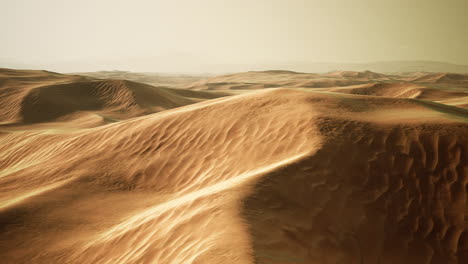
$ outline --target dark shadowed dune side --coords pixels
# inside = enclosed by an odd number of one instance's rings
[[[320,128],[326,134],[334,133],[313,156],[265,176],[245,203],[245,212],[252,232],[254,252],[258,263],[380,263],[384,264],[399,263],[425,263],[429,264],[464,263],[468,262],[468,232],[466,228],[468,167],[467,125],[406,124],[377,126],[370,123],[351,120],[339,120],[322,119]],[[340,125],[330,127],[330,123],[339,123]]]
[[[67,75],[44,71],[22,70],[0,69],[0,124],[9,129],[13,127],[26,129],[25,125],[48,122],[63,123],[63,127],[67,126],[80,127],[91,127],[103,125],[108,123],[161,111],[227,95],[228,94],[200,91],[194,91],[161,87],[155,87],[150,85],[124,80],[99,80],[76,75]]]
[[[39,87],[33,90],[25,96],[22,103],[21,114],[24,122],[30,123],[50,121],[65,115],[80,111],[105,111],[110,115],[117,117],[133,117],[177,107],[193,103],[190,99],[172,94],[169,90],[155,88],[149,85],[123,80],[106,80],[104,81],[95,81],[77,82],[66,84],[62,84]]]
[[[14,122],[19,121],[20,117],[21,103],[24,97],[33,89],[40,86],[55,84],[62,84],[79,81],[85,81],[89,79],[87,77],[71,75],[66,75],[47,71],[35,70],[17,70],[0,68],[0,122],[3,123]]]
[[[157,88],[168,91],[169,92],[176,95],[182,96],[187,98],[198,99],[213,99],[225,96],[228,96],[232,94],[218,92],[202,91],[195,91],[183,89],[164,87],[157,87]]]

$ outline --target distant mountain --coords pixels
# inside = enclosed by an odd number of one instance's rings
[[[253,71],[284,70],[313,73],[323,73],[341,71],[358,71],[356,72],[369,71],[384,73],[419,72],[435,72],[468,73],[468,65],[462,65],[444,62],[426,61],[385,61],[365,63],[354,63],[302,62],[298,61],[280,62],[235,63],[216,62],[205,58],[201,58],[194,56],[185,56],[163,57],[131,58],[119,58],[107,60],[89,60],[48,63],[30,63],[4,59],[0,59],[0,67],[23,69],[32,69],[39,68],[63,73],[74,72],[115,71],[116,69],[125,71],[140,72],[174,73],[185,74],[220,74]]]
[[[463,73],[468,73],[468,65],[462,65],[442,62],[424,61],[381,61],[383,62],[359,63],[297,63],[286,66],[284,68],[298,71],[313,72],[322,72],[345,71],[371,71],[383,73],[410,72],[440,72]]]
[[[440,72],[463,73],[468,73],[468,65],[463,65],[448,63],[441,62],[423,61],[406,61],[400,62],[397,61],[393,62],[378,62],[371,64],[365,66],[372,68],[376,71],[381,72],[419,72],[417,71],[426,72]]]

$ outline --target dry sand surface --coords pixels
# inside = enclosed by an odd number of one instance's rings
[[[45,127],[44,122],[54,122],[53,127],[57,127],[59,123],[67,122],[63,127],[92,127],[153,113],[210,99],[226,96],[228,94],[210,92],[176,89],[165,87],[156,87],[146,84],[120,79],[98,79],[74,75],[67,75],[42,71],[23,71],[4,69],[0,69],[0,127],[15,128],[34,125],[41,128]]]
[[[466,104],[468,93],[468,74],[436,73],[422,72],[385,74],[368,71],[359,72],[347,71],[340,71],[323,74],[294,72],[290,71],[251,71],[253,72],[238,73],[212,77],[197,81],[184,87],[193,90],[215,90],[230,93],[234,93],[271,88],[313,89],[315,91],[328,91],[336,93],[346,93],[376,96],[410,98],[415,98],[438,102],[463,108],[467,108]]]
[[[337,72],[326,74],[312,74],[278,71],[240,73],[199,80],[183,89],[161,87],[125,80],[108,80],[38,71],[24,71],[0,69],[0,263],[113,263],[204,264],[220,263],[261,264],[392,264],[396,263],[455,264],[468,263],[468,110],[457,106],[467,106],[463,80],[450,77],[450,83],[437,81],[427,73],[390,75],[368,72]]]

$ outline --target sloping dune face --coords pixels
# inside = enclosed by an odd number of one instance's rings
[[[427,73],[410,80],[415,82],[430,83],[441,83],[460,84],[468,84],[468,76],[467,74],[445,73]]]
[[[353,94],[362,95],[383,96],[387,97],[410,98],[414,98],[420,96],[422,91],[426,87],[418,85],[406,83],[371,83],[369,84],[350,86],[346,87],[334,88],[327,89],[327,91]]]
[[[335,72],[331,72],[326,75],[331,76],[345,77],[362,78],[380,78],[385,77],[385,74],[378,73],[370,71],[357,72],[355,71],[337,71]]]
[[[124,80],[99,80],[81,76],[67,75],[43,71],[24,71],[4,69],[0,69],[0,121],[2,125],[13,126],[21,126],[40,123],[74,121],[67,124],[76,126],[80,124],[85,127],[94,127],[117,121],[140,116],[223,96],[225,94],[160,87]]]
[[[371,83],[367,84],[344,87],[325,89],[326,91],[344,93],[364,95],[405,98],[416,98],[434,101],[446,100],[449,99],[466,97],[468,93],[461,91],[452,91],[429,88],[418,84],[408,83]]]
[[[30,91],[39,86],[53,84],[69,83],[76,81],[83,81],[87,79],[81,76],[65,75],[46,71],[32,70],[16,70],[0,68],[0,94],[1,92],[0,101],[0,122],[4,123],[7,122],[16,121],[20,118],[21,104],[23,99]]]
[[[189,104],[193,102],[183,97],[175,96],[166,91],[147,85],[124,80],[108,80],[104,81],[95,81],[77,82],[39,87],[31,91],[23,100],[21,114],[24,122],[30,123],[50,121],[69,114],[80,111],[102,111],[114,117],[123,118],[134,117],[180,106]]]
[[[238,93],[269,88],[285,88],[329,91],[332,92],[358,94],[362,95],[405,98],[415,98],[438,102],[466,109],[468,80],[468,75],[448,73],[429,73],[425,72],[384,74],[367,71],[358,72],[354,71],[339,71],[322,74],[312,73],[303,73],[275,70],[277,71],[256,71],[217,76],[205,79],[192,83],[186,89],[201,90],[212,90]]]
[[[343,120],[340,126],[332,126],[334,136],[328,139],[316,154],[284,169],[276,171],[263,179],[245,205],[248,221],[251,225],[254,251],[258,263],[441,263],[466,263],[468,259],[468,232],[466,228],[468,167],[466,125],[453,125],[441,127],[437,125],[386,125],[382,127],[367,123]],[[327,135],[330,131],[329,120],[325,119],[322,128]]]
[[[212,94],[195,91],[162,89],[159,94],[150,86],[124,81],[72,80],[79,92],[70,96],[69,82],[34,86],[27,92],[40,94],[23,106],[32,107],[31,114],[49,114],[55,111],[42,109],[62,103],[77,113],[88,109],[106,109],[113,113],[122,108],[122,114],[139,115],[139,110],[154,107],[153,102],[166,102],[169,110],[90,128],[65,131],[39,129],[6,130],[0,133],[0,258],[2,263],[174,263],[187,264],[235,263],[258,264],[310,263],[325,264],[398,263],[459,264],[468,262],[467,200],[468,168],[468,113],[465,109],[417,99],[383,97],[325,91],[309,92],[286,89],[271,89],[197,103],[180,107],[179,97],[209,99]],[[391,91],[393,87],[355,87],[365,91]],[[299,73],[270,71],[261,74],[265,79],[269,75],[303,75]],[[72,115],[60,113],[53,120]],[[66,100],[80,98],[79,105]],[[402,90],[416,88],[402,85]]]
[[[218,76],[198,81],[193,83],[187,87],[187,89],[202,90],[253,90],[279,87],[283,87],[300,88],[298,87],[313,88],[346,86],[365,83],[367,80],[361,79],[366,76],[358,73],[348,75],[336,74],[324,75],[312,73],[303,73],[288,71],[277,71],[255,71]],[[379,77],[385,77],[385,75],[379,75]]]
[[[53,135],[34,132],[16,132],[2,136],[1,216],[2,222],[2,259],[10,263],[161,263],[252,263],[251,245],[245,222],[240,215],[241,202],[256,178],[265,173],[295,161],[315,151],[320,142],[314,124],[315,113],[307,101],[291,96],[284,97],[278,92],[228,98],[177,109],[162,114],[135,119],[77,133]]]

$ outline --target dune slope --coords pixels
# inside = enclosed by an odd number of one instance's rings
[[[274,71],[255,71],[217,76],[200,80],[189,85],[186,89],[199,90],[209,90],[224,91],[228,93],[240,93],[269,88],[277,88],[310,89],[334,92],[378,96],[424,99],[458,107],[466,108],[467,85],[468,75],[449,73],[433,73],[421,72],[385,74],[368,71],[357,72],[353,71],[338,71],[322,74],[285,71],[276,70]]]
[[[107,80],[103,81],[96,81],[76,82],[65,84],[52,85],[39,87],[33,90],[23,99],[21,111],[21,115],[24,122],[30,123],[50,121],[62,116],[75,112],[82,111],[102,111],[114,116],[124,118],[133,117],[189,104],[193,102],[186,98],[176,96],[164,90],[158,89],[149,85],[123,80]]]
[[[161,87],[155,87],[150,85],[124,80],[99,80],[81,76],[67,75],[43,71],[24,71],[4,69],[0,69],[0,124],[8,128],[14,127],[26,129],[25,125],[41,123],[65,123],[70,126],[87,127],[93,127],[117,121],[161,111],[206,100],[224,96],[227,94],[199,91],[194,91]],[[35,127],[57,127],[57,124],[52,125],[48,124]]]
[[[370,83],[366,84],[351,86],[325,89],[325,91],[363,95],[391,97],[406,98],[414,98],[423,99],[431,101],[436,101],[466,97],[468,93],[461,91],[454,91],[430,88],[418,84],[408,83]]]
[[[0,68],[0,122],[2,123],[16,121],[18,120],[20,114],[22,99],[31,91],[35,88],[43,85],[60,84],[68,83],[78,81],[84,81],[88,79],[85,77],[73,75],[66,75],[47,71],[35,70],[19,70]]]
[[[273,89],[199,103],[81,131],[50,133],[46,131],[20,131],[1,134],[0,140],[0,257],[4,263],[432,263],[467,263],[468,235],[466,228],[468,168],[467,149],[468,114],[462,109],[434,103],[428,105],[417,100],[396,99],[332,93],[304,92],[285,89]]]
[[[447,73],[427,73],[410,80],[414,82],[429,83],[439,83],[458,84],[468,84],[468,76],[467,74]]]

